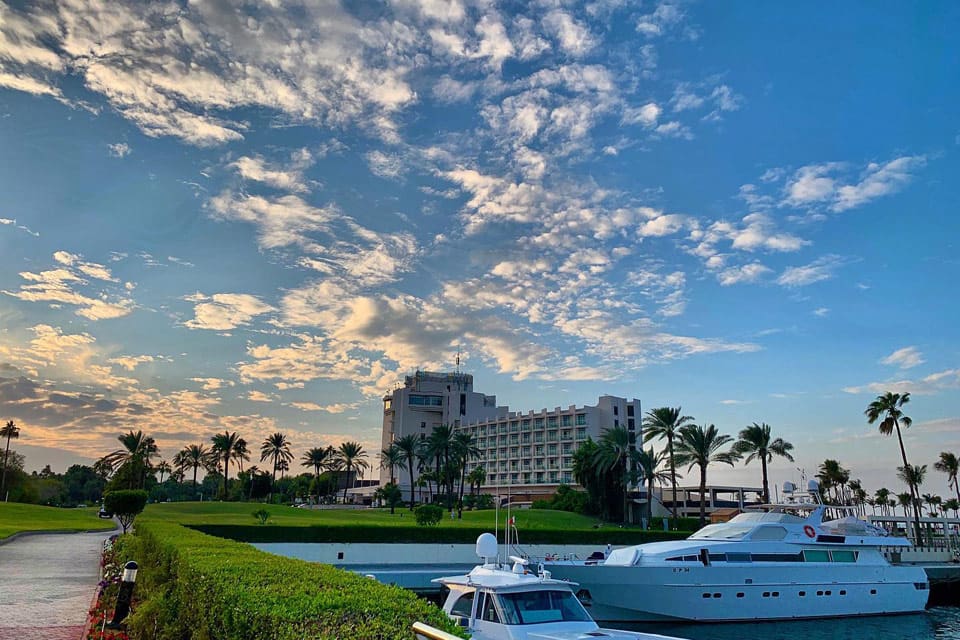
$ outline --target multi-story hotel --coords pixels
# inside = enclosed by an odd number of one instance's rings
[[[574,485],[572,455],[590,436],[596,441],[605,429],[621,426],[640,437],[641,401],[606,395],[600,397],[596,405],[512,412],[507,406],[496,406],[496,397],[473,392],[473,375],[461,373],[434,373],[417,371],[413,376],[407,376],[403,385],[384,397],[384,413],[382,445],[385,449],[394,440],[413,433],[425,438],[440,424],[448,424],[458,431],[465,431],[474,436],[482,457],[468,462],[467,473],[479,465],[486,470],[485,492],[504,492],[508,489],[520,499],[552,495],[560,483]],[[408,473],[400,473],[397,478],[401,485],[407,485]],[[381,484],[389,481],[389,470],[381,470]]]

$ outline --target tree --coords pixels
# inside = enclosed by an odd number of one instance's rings
[[[328,469],[334,459],[334,452],[331,446],[326,447],[315,447],[308,450],[301,459],[301,465],[305,467],[313,467],[316,477],[319,478],[322,470]]]
[[[358,469],[369,469],[369,464],[366,460],[367,455],[360,444],[351,441],[342,443],[336,453],[342,465],[346,470],[346,479],[343,495],[343,502],[346,503],[346,497],[351,471],[355,466]]]
[[[451,452],[456,465],[460,471],[460,479],[457,506],[458,504],[458,519],[462,519],[464,485],[466,481],[466,468],[470,459],[480,457],[481,453],[472,435],[465,432],[457,432],[453,437]]]
[[[631,435],[626,428],[618,426],[611,429],[605,429],[599,440],[597,452],[594,459],[596,471],[603,474],[610,474],[617,484],[622,492],[623,523],[627,523],[629,519],[628,502],[629,484],[636,476],[634,471],[637,454],[636,450],[631,447]]]
[[[948,478],[948,487],[954,489],[957,494],[957,500],[960,501],[960,485],[958,485],[958,473],[960,473],[960,462],[955,454],[948,452],[941,452],[938,461],[934,463],[934,468],[938,471],[947,474]]]
[[[467,480],[471,487],[471,494],[474,496],[479,493],[479,489],[484,483],[486,479],[486,475],[485,468],[481,466],[477,466],[467,475]]]
[[[910,465],[897,468],[897,477],[911,488],[911,502],[915,518],[915,530],[917,534],[916,542],[917,546],[922,546],[923,542],[919,521],[920,500],[919,493],[919,488],[923,483],[927,470],[927,465]]]
[[[392,516],[395,512],[396,505],[402,503],[402,492],[396,484],[391,482],[377,489],[374,495],[375,498],[390,507],[390,512]]]
[[[765,423],[758,424],[755,422],[739,432],[739,440],[733,445],[733,451],[740,456],[748,454],[743,463],[748,464],[757,458],[761,461],[763,495],[762,499],[765,504],[770,502],[767,464],[771,462],[774,455],[782,456],[793,463],[794,459],[790,453],[794,446],[781,438],[771,439],[771,426]]]
[[[452,510],[452,486],[450,468],[450,449],[452,444],[453,432],[449,425],[443,424],[436,426],[425,442],[424,453],[426,459],[433,462],[435,466],[435,480],[440,494],[440,484],[447,486],[447,496],[448,510]]]
[[[685,425],[693,422],[693,418],[689,416],[681,416],[682,408],[662,407],[649,411],[643,419],[644,435],[644,442],[648,442],[654,438],[665,438],[667,442],[667,455],[669,463],[672,489],[672,507],[673,517],[677,518],[677,503],[674,441],[676,440],[679,430]]]
[[[163,476],[171,473],[172,469],[169,463],[168,464],[165,460],[161,460],[156,467],[156,471],[158,472],[160,476],[159,483],[162,484],[163,482]]]
[[[907,507],[912,506],[912,496],[909,492],[897,493],[897,501],[899,505],[904,509],[904,515],[907,519],[909,516]]]
[[[827,459],[819,466],[817,477],[821,484],[821,488],[826,492],[833,490],[835,503],[839,505],[844,503],[842,492],[843,487],[849,479],[850,472],[841,466],[837,460]]]
[[[134,433],[132,430],[117,437],[123,448],[114,451],[101,459],[113,472],[125,465],[129,465],[131,473],[130,477],[132,486],[128,489],[143,488],[147,471],[150,467],[150,459],[158,455],[159,450],[153,438],[146,435],[141,431]]]
[[[875,502],[879,505],[881,505],[881,515],[885,515],[887,505],[890,495],[890,491],[885,488],[879,488],[875,493]]]
[[[136,516],[144,510],[148,497],[147,492],[142,490],[118,490],[104,493],[104,509],[117,517],[125,533]]]
[[[223,460],[223,485],[221,493],[221,497],[225,500],[227,496],[227,486],[230,462],[234,455],[234,450],[239,438],[236,432],[231,433],[227,431],[221,434],[216,434],[211,438],[212,444],[211,450]]]
[[[575,481],[587,491],[589,498],[589,507],[592,512],[606,516],[606,505],[603,499],[605,484],[605,478],[596,473],[594,462],[598,448],[598,444],[589,438],[579,446],[572,456],[572,472]]]
[[[894,430],[897,436],[904,469],[909,467],[900,429],[901,422],[908,429],[912,424],[912,419],[903,414],[902,407],[910,401],[910,393],[901,394],[889,392],[879,396],[869,404],[865,412],[869,424],[873,424],[880,419],[879,430],[882,435],[890,435]],[[913,507],[915,531],[918,545],[922,545],[922,540],[920,524],[920,511],[918,502],[919,488],[910,484],[910,492],[914,499]]]
[[[290,461],[293,457],[290,448],[289,442],[283,433],[277,432],[266,438],[261,445],[261,451],[260,462],[271,460],[273,468],[272,481],[276,483],[276,472],[280,465],[281,460]]]
[[[184,448],[178,455],[180,455],[184,468],[192,468],[193,472],[193,481],[194,493],[196,493],[197,483],[197,472],[200,467],[205,467],[210,457],[210,452],[206,449],[205,445],[202,443],[197,445],[190,445]]]
[[[925,494],[922,497],[923,502],[927,505],[930,511],[929,512],[930,517],[937,517],[938,508],[941,503],[942,505],[942,499],[939,495]]]
[[[648,450],[642,450],[638,453],[636,461],[638,469],[642,478],[646,481],[647,487],[647,517],[648,527],[652,520],[653,492],[654,482],[664,484],[672,479],[668,471],[658,469],[667,456],[666,451],[662,451],[657,455],[652,447]]]
[[[238,438],[233,447],[232,458],[238,466],[239,473],[244,471],[243,463],[250,460],[249,449],[246,440],[243,438]]]
[[[392,443],[378,455],[380,469],[389,469],[389,483],[395,485],[395,469],[404,463],[404,453],[397,447],[395,443]]]
[[[955,498],[951,498],[945,501],[944,501],[942,506],[945,514],[948,511],[954,511],[954,516],[956,519],[958,511],[960,511],[960,500]]]
[[[415,467],[414,462],[418,455],[421,449],[421,442],[419,438],[416,434],[409,434],[392,443],[403,455],[405,459],[405,466],[409,472],[410,484],[410,510],[412,511],[414,507],[414,477]]]
[[[5,438],[6,442],[3,465],[2,475],[0,475],[0,499],[5,498],[6,480],[11,439],[18,439],[20,434],[20,430],[15,424],[13,420],[8,420],[4,427],[0,428],[0,437]]]
[[[700,470],[700,504],[699,523],[702,528],[705,522],[706,485],[707,469],[710,463],[719,462],[733,466],[739,455],[733,450],[722,452],[718,450],[732,441],[731,435],[720,435],[714,424],[706,425],[686,425],[680,428],[675,456],[678,464],[688,466],[688,471],[697,465]]]

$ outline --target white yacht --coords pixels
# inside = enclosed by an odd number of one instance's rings
[[[596,638],[611,640],[679,640],[661,635],[599,628],[575,596],[573,583],[553,579],[542,567],[538,573],[531,572],[525,559],[511,556],[512,566],[490,561],[498,555],[497,539],[487,532],[477,539],[477,553],[485,562],[464,575],[434,579],[450,590],[442,609],[471,635],[472,640],[591,640]],[[420,638],[443,638],[446,634],[428,634],[425,626],[417,625],[414,630]]]
[[[923,611],[929,595],[928,577],[922,567],[890,564],[882,551],[910,548],[911,542],[852,516],[851,509],[804,502],[763,506],[761,511],[741,513],[726,523],[708,525],[685,540],[650,543],[613,550],[606,559],[593,564],[581,562],[546,563],[554,576],[580,584],[578,595],[594,619],[605,621],[737,621],[818,618],[907,613]],[[847,516],[828,520],[827,513],[837,510]]]

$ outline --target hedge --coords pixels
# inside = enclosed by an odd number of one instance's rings
[[[437,607],[400,588],[384,585],[365,577],[328,566],[268,554],[238,542],[216,538],[179,525],[140,517],[136,523],[136,534],[121,536],[120,551],[122,560],[135,559],[140,566],[135,595],[134,613],[127,619],[131,637],[140,640],[192,639],[197,640],[300,640],[344,638],[387,639],[413,638],[412,623],[418,620],[461,637],[466,637]]]
[[[272,542],[321,543],[403,543],[474,544],[479,535],[490,530],[483,527],[468,527],[444,528],[442,524],[436,527],[394,527],[379,525],[268,526],[252,525],[184,525],[213,536],[245,542],[267,543]],[[520,544],[600,544],[630,545],[656,541],[685,539],[690,535],[690,531],[661,531],[606,527],[596,530],[550,530],[542,529],[520,530]]]

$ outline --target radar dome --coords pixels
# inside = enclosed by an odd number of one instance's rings
[[[783,492],[786,494],[793,494],[796,490],[796,486],[793,482],[787,481],[783,485]]]
[[[813,479],[808,481],[807,488],[808,492],[813,493],[818,493],[820,485],[818,481]]]
[[[493,534],[487,533],[483,533],[476,539],[476,555],[481,558],[488,559],[497,557],[498,553],[498,543],[496,538]]]

